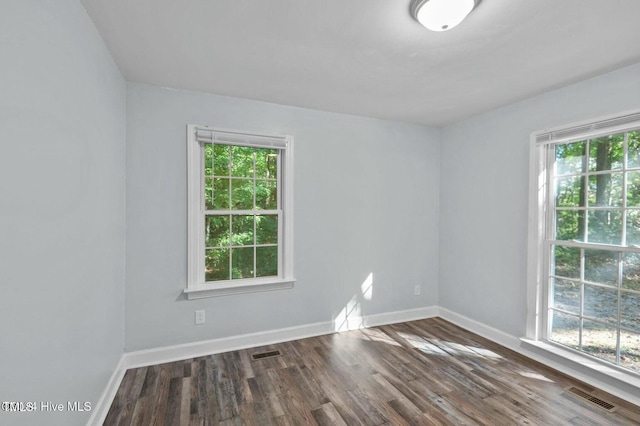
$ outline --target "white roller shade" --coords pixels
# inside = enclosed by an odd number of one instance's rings
[[[535,133],[535,140],[538,145],[543,145],[551,143],[561,143],[593,138],[608,134],[631,131],[636,129],[640,129],[640,112],[634,112],[613,118],[590,122],[583,123],[573,126],[547,130]]]
[[[198,127],[195,131],[195,137],[198,142],[205,143],[209,143],[244,146],[251,147],[277,149],[286,149],[289,140],[284,136],[260,135],[221,131]]]

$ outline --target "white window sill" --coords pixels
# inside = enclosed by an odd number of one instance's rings
[[[203,284],[196,287],[184,289],[184,293],[189,300],[223,296],[238,294],[290,289],[294,287],[295,279],[264,278],[266,279],[258,279],[230,281],[213,284]]]
[[[525,344],[548,352],[566,359],[579,365],[610,377],[614,379],[640,389],[640,375],[626,369],[614,365],[585,354],[547,342],[521,338],[521,342]]]

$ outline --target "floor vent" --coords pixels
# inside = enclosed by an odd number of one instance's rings
[[[566,390],[596,405],[609,412],[615,411],[618,407],[611,403],[594,396],[587,392],[583,390],[576,387],[571,387]]]
[[[281,355],[280,351],[276,350],[272,351],[265,352],[252,354],[252,356],[253,360],[257,360],[267,358],[279,356]]]

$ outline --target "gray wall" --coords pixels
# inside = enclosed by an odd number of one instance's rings
[[[65,404],[69,401],[90,401],[94,406],[123,352],[124,336],[124,271],[125,83],[80,3],[76,0],[7,0],[0,8],[0,279],[0,401],[48,401]],[[90,413],[10,414],[0,411],[0,424],[85,425]]]
[[[526,309],[526,275],[529,160],[529,136],[534,131],[609,114],[640,108],[640,63],[598,77],[565,87],[446,127],[442,130],[440,203],[441,209],[440,275],[440,306],[515,336],[525,335]]]
[[[367,315],[436,305],[438,300],[439,131],[419,126],[309,110],[193,92],[180,91],[129,83],[127,101],[127,137],[126,350],[131,351],[333,320],[354,296],[363,314]],[[188,301],[181,299],[186,280],[186,126],[190,123],[251,131],[293,135],[295,139],[295,273],[297,280],[295,289]],[[373,297],[371,301],[362,300],[360,285],[373,272]],[[194,326],[195,309],[206,309],[206,325]],[[422,296],[413,296],[413,286],[422,285]]]

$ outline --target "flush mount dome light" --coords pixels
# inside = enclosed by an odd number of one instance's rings
[[[452,29],[463,21],[466,17],[477,5],[482,0],[412,0],[410,7],[411,14],[416,20],[428,29],[435,31],[444,31]]]

